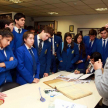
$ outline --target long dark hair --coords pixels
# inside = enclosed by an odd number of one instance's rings
[[[82,51],[82,55],[83,59],[86,55],[86,53],[85,46],[83,42],[83,37],[81,33],[80,33],[76,34],[76,35],[74,39],[74,42],[77,43],[77,39],[80,35],[82,38],[82,42],[81,40],[80,47],[79,54],[81,54],[81,49]]]
[[[66,39],[68,36],[72,38],[72,36],[68,31],[66,34],[65,32],[64,39],[64,46],[63,51],[67,51],[67,44],[68,44],[66,40]],[[74,46],[74,42],[72,40],[71,45],[71,50]]]

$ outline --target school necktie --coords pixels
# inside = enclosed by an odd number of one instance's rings
[[[105,39],[102,41],[104,41],[103,44],[103,55],[105,52]]]
[[[67,56],[69,53],[70,49],[70,45],[68,43],[67,50]]]
[[[91,47],[92,41],[90,41],[89,46],[90,49]]]
[[[20,34],[21,33],[21,29],[18,29],[18,33]]]
[[[38,51],[38,55],[40,55],[42,50],[42,41],[44,40],[40,39],[38,40],[40,41],[39,44]]]
[[[33,76],[35,74],[36,70],[36,64],[35,57],[32,51],[32,49],[28,49],[32,57],[33,63]]]
[[[78,44],[78,48],[80,51],[80,44]]]

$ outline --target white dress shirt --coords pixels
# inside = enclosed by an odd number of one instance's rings
[[[91,48],[94,42],[94,39],[92,42],[91,41],[90,39],[89,44],[91,42],[91,43]]]
[[[6,51],[4,50],[4,54],[6,58],[7,56]],[[0,50],[3,50],[3,48],[0,47]]]
[[[19,33],[18,29],[20,28],[18,28],[15,26],[14,25],[14,30],[18,33]],[[21,30],[20,33],[22,32],[22,28],[19,29]]]
[[[107,43],[108,38],[104,39],[102,38],[102,47],[104,45],[104,41],[105,39],[105,48]]]
[[[40,40],[38,39],[40,39],[39,35],[37,35],[37,39],[38,47],[39,47]],[[42,43],[42,47],[43,49],[44,42],[43,40]]]
[[[34,46],[30,46],[32,47],[30,48],[25,44],[26,47],[29,52],[29,49],[31,49],[32,53],[34,54],[31,48]]]

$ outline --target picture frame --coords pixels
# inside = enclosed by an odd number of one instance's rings
[[[12,13],[7,13],[9,14],[0,14],[0,19],[7,18],[8,19],[12,19]]]
[[[70,25],[69,28],[69,32],[74,32],[74,25]]]
[[[75,33],[71,33],[72,37],[73,40],[75,37]]]

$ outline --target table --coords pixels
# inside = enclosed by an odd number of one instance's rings
[[[56,73],[47,77],[40,79],[40,82],[36,84],[34,83],[30,84],[26,84],[12,89],[4,92],[3,93],[7,94],[7,98],[6,96],[4,104],[1,105],[0,108],[48,108],[49,102],[50,101],[50,97],[44,93],[44,89],[51,88],[42,82],[46,81],[51,80],[57,76],[61,74],[63,75],[67,75],[71,73],[62,71],[57,73]],[[79,104],[84,105],[88,106],[86,107],[89,108],[94,108],[99,101],[100,101],[101,97],[98,93],[98,92],[95,85],[94,81],[92,81],[86,85],[89,85],[85,87],[89,88],[88,87],[91,89],[89,90],[93,92],[93,94],[86,97],[75,100],[72,100],[63,95],[56,96],[55,99],[57,98],[60,99],[68,101]],[[42,96],[47,100],[44,102],[40,102],[39,86],[40,88],[41,86],[41,90]]]

